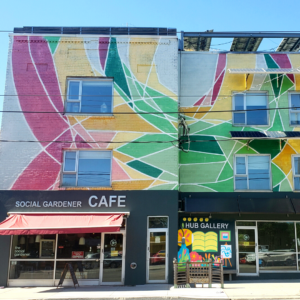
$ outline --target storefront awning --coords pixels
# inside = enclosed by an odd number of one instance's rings
[[[0,235],[23,235],[46,234],[62,234],[85,233],[114,232],[119,231],[123,221],[123,214],[12,214],[7,219],[0,223]]]
[[[295,212],[293,208],[293,206],[289,198],[250,198],[252,199],[246,198],[239,198],[239,203],[240,213],[259,213],[286,214],[295,214]]]
[[[188,212],[214,213],[239,213],[237,198],[230,198],[226,199],[222,198],[186,198],[185,201],[185,211]]]

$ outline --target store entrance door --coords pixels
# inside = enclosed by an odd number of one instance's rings
[[[110,285],[124,284],[124,254],[125,246],[123,242],[125,236],[121,233],[104,233],[102,237],[101,250],[102,248],[100,259],[100,284],[105,285]]]
[[[168,229],[148,229],[147,250],[147,283],[167,283],[168,267],[168,245],[167,241]]]
[[[238,241],[237,246],[237,261],[238,271],[237,275],[246,276],[244,275],[251,276],[258,276],[258,258],[257,235],[257,227],[236,227],[236,240]]]

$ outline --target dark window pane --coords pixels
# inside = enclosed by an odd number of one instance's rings
[[[244,95],[240,94],[236,95],[234,97],[234,105],[235,103],[234,109],[237,110],[244,110]]]
[[[122,259],[123,251],[123,235],[121,234],[105,234],[104,239],[104,260],[120,260]]]
[[[168,217],[149,217],[149,228],[168,228]]]
[[[291,125],[300,125],[300,113],[292,113],[290,114],[291,120]]]
[[[93,81],[83,81],[82,84],[81,110],[81,112],[107,113],[112,111],[111,104],[112,106],[112,81],[105,81],[101,82]]]
[[[295,173],[296,175],[300,175],[300,157],[294,157],[294,165]]]
[[[234,120],[234,124],[245,124],[245,113],[235,113],[233,114]]]
[[[259,251],[264,252],[294,252],[296,248],[295,247],[295,230],[293,222],[258,222],[258,239]]]
[[[291,94],[291,106],[293,110],[300,110],[300,94]]]
[[[9,279],[53,279],[54,261],[11,261],[10,266]]]
[[[269,163],[269,157],[267,156],[249,156],[248,159],[248,171],[249,189],[254,190],[269,190],[270,188],[270,184]]]
[[[236,174],[246,174],[246,164],[245,162],[246,158],[244,157],[236,157]]]
[[[76,100],[79,99],[79,90],[80,82],[78,82],[70,81],[69,84],[69,90],[68,99]]]
[[[84,234],[64,234],[58,235],[57,258],[62,259],[62,258],[71,259],[71,258],[76,259],[84,258],[89,259],[100,259],[100,246],[101,234],[99,233],[94,234],[90,233]]]
[[[247,177],[243,177],[235,176],[235,189],[238,190],[243,190],[247,189]]]
[[[256,222],[246,221],[237,221],[236,224],[236,226],[256,226]]]
[[[40,249],[40,241],[43,240],[49,240],[54,241],[53,243],[55,244],[56,235],[14,235],[12,240],[11,257],[13,259],[37,259],[41,258]],[[54,257],[54,252],[49,254]]]
[[[259,269],[261,270],[276,271],[289,271],[291,270],[296,271],[297,268],[296,255],[295,253],[275,252],[260,252],[259,255]]]
[[[65,153],[64,170],[65,171],[75,171],[76,159],[76,153],[75,151],[71,152],[69,151]]]
[[[76,175],[74,174],[63,174],[62,185],[65,186],[76,186]]]
[[[98,260],[92,261],[58,261],[56,263],[56,268],[55,277],[56,279],[60,279],[62,273],[65,267],[66,263],[71,263],[71,264],[73,268],[77,279],[99,279],[99,273],[100,263],[99,258]],[[71,279],[71,275],[68,271],[65,278],[67,279]]]
[[[243,253],[239,253],[239,273],[256,273],[256,258],[255,253],[245,253],[241,252]]]
[[[300,190],[300,177],[294,177],[294,189],[296,190]]]

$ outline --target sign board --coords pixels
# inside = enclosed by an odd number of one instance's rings
[[[84,251],[72,251],[72,255],[71,258],[74,259],[83,259],[84,257]]]
[[[55,240],[41,239],[40,242],[40,257],[43,258],[52,258],[54,257],[55,247]]]
[[[77,284],[79,288],[79,284],[74,271],[73,267],[71,263],[66,263],[63,271],[61,274],[61,277],[58,284],[57,288],[61,285],[62,287],[63,282],[66,277],[67,271],[69,270],[75,289],[76,288],[76,284]]]

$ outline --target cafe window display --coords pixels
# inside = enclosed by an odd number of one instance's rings
[[[100,263],[103,263],[102,282],[122,282],[122,276],[123,238],[123,234],[103,233],[86,233],[82,234],[39,235],[16,236],[12,236],[9,279],[54,279],[59,280],[66,263],[71,263],[73,267],[77,279],[86,279],[99,280],[100,268]],[[66,279],[70,279],[69,271],[66,276]]]

